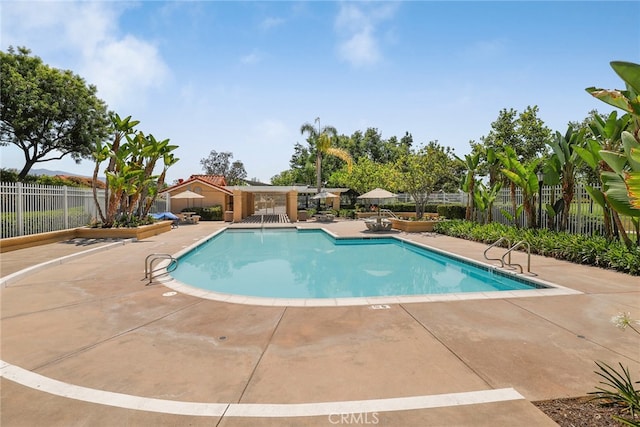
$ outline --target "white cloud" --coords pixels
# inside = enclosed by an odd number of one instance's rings
[[[250,53],[241,57],[240,59],[241,63],[246,64],[255,64],[261,61],[262,59],[262,55],[258,52],[254,50]]]
[[[85,56],[82,71],[97,86],[102,97],[111,105],[121,106],[144,96],[148,89],[159,87],[166,79],[169,72],[156,47],[133,36],[128,35],[118,40],[106,40],[96,45],[91,53]]]
[[[264,30],[269,30],[272,28],[282,25],[285,21],[283,18],[270,17],[266,17],[262,22],[261,21],[260,28]]]
[[[480,40],[473,43],[465,52],[465,56],[477,59],[494,59],[507,53],[508,47],[508,42],[504,39],[494,39],[492,40]]]
[[[349,39],[340,44],[339,49],[340,57],[355,66],[371,65],[376,63],[382,58],[379,50],[377,41],[369,29],[364,29],[354,35]]]
[[[158,50],[152,43],[122,31],[117,25],[119,16],[132,5],[119,2],[7,2],[3,4],[2,29],[2,48],[12,45],[28,47],[47,64],[60,68],[70,69],[98,87],[98,96],[106,101],[111,110],[132,100],[144,101],[147,91],[162,84],[170,74]]]
[[[371,8],[366,4],[343,3],[335,20],[335,27],[341,39],[338,48],[339,57],[357,67],[373,65],[382,60],[381,43],[377,34],[380,23],[392,18],[397,8],[397,4],[373,4]]]

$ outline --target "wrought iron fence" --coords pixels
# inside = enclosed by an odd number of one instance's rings
[[[50,186],[34,184],[12,183],[0,183],[0,238],[5,238],[60,230],[84,226],[90,224],[98,217],[98,213],[91,189],[62,186]],[[165,199],[158,198],[150,212],[162,212],[167,210],[167,203]],[[104,210],[104,190],[98,190],[98,201]]]

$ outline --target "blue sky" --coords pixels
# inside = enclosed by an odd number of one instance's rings
[[[98,87],[98,94],[116,113],[142,121],[138,129],[178,145],[177,155],[181,160],[169,170],[168,181],[203,172],[199,161],[212,151],[233,153],[235,159],[243,162],[249,177],[266,181],[288,167],[295,142],[306,144],[299,127],[319,117],[322,125],[334,125],[341,134],[351,135],[355,131],[376,127],[384,138],[412,133],[416,147],[435,139],[461,156],[469,152],[469,142],[485,136],[502,108],[513,108],[520,112],[530,105],[539,105],[539,116],[552,130],[564,132],[569,121],[581,121],[593,108],[605,113],[613,110],[584,92],[585,87],[621,88],[622,83],[609,66],[610,60],[640,61],[640,2],[589,1],[411,2],[356,1],[352,2],[216,1],[166,2],[160,1],[60,2],[3,1],[0,47],[25,46],[51,66],[72,70]],[[79,166],[69,159],[38,164],[34,167],[90,175],[94,165],[86,159]],[[20,169],[23,164],[22,153],[16,146],[1,147],[1,166]]]

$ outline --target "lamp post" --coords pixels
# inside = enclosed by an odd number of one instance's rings
[[[542,171],[539,171],[536,173],[537,177],[539,186],[538,193],[538,228],[541,228],[542,218],[542,187],[543,183],[544,175]]]

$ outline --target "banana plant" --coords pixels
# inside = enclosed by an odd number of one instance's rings
[[[480,160],[480,153],[478,152],[474,154],[468,154],[462,159],[456,156],[456,159],[467,171],[462,184],[462,190],[468,194],[467,201],[465,220],[471,220],[473,215],[474,209],[475,195],[474,188],[476,183],[475,174],[477,173]]]
[[[141,133],[137,136],[137,141],[140,145],[139,160],[142,165],[143,173],[140,178],[141,184],[137,193],[131,196],[134,198],[132,205],[138,206],[137,215],[140,218],[146,217],[154,200],[157,195],[157,187],[164,185],[164,176],[154,175],[159,159],[163,160],[167,159],[173,164],[178,161],[173,157],[164,157],[179,147],[175,145],[169,145],[170,140],[166,139],[161,141],[157,140],[152,134],[145,135]],[[163,167],[163,173],[166,174],[167,163]]]
[[[600,154],[603,150],[607,151],[618,152],[622,151],[622,132],[630,126],[631,114],[625,114],[618,118],[617,112],[613,111],[605,120],[596,115],[589,126],[595,139],[588,140],[582,147],[575,146],[574,149],[587,165],[597,173],[602,187],[604,186],[602,173],[612,171],[611,167],[604,161]],[[611,205],[604,194],[604,190],[590,186],[585,186],[587,191],[595,202],[602,207],[604,223],[605,235],[610,240],[618,236],[625,242],[629,241],[617,211]]]
[[[609,89],[605,89],[592,87],[586,88],[586,91],[598,99],[606,103],[629,113],[633,116],[635,123],[633,135],[636,140],[640,141],[639,135],[640,129],[640,64],[622,61],[613,61],[609,64],[612,68],[625,83],[627,90]]]
[[[603,191],[607,200],[616,212],[631,217],[636,230],[636,235],[638,237],[640,216],[640,194],[632,184],[640,182],[640,143],[635,139],[631,133],[626,131],[622,133],[622,144],[625,152],[620,152],[605,150],[599,152],[600,156],[607,164],[611,170],[601,172],[603,187]],[[629,248],[631,247],[629,239],[625,240],[625,242]],[[636,243],[640,244],[640,238],[639,236]]]
[[[498,182],[489,188],[479,181],[477,181],[474,190],[473,197],[477,208],[482,214],[482,223],[486,224],[492,222],[492,211],[493,205],[502,187],[502,183]]]
[[[97,211],[100,218],[101,223],[105,223],[106,219],[105,215],[99,202],[98,203],[97,188],[98,176],[101,163],[105,161],[109,158],[110,150],[109,146],[101,142],[103,141],[98,141],[96,145],[92,154],[95,161],[95,165],[93,173],[92,186],[92,191],[94,203],[97,208]]]
[[[93,154],[96,164],[94,171],[94,183],[97,177],[101,163],[108,160],[108,167],[104,170],[107,180],[107,188],[105,192],[105,214],[97,202],[97,195],[94,187],[94,197],[102,222],[103,227],[112,227],[118,218],[124,218],[126,222],[144,219],[148,213],[152,203],[158,192],[158,188],[164,185],[167,168],[179,161],[170,153],[178,147],[174,145],[169,145],[169,139],[160,141],[151,135],[146,136],[141,132],[135,132],[135,126],[140,122],[131,120],[130,116],[122,119],[116,114],[112,114],[111,118],[114,135],[111,143],[98,143]],[[157,177],[154,172],[160,159],[164,161],[162,173]],[[138,210],[134,216],[133,211],[137,206]]]
[[[538,179],[536,173],[540,159],[536,159],[526,164],[521,163],[517,158],[515,150],[507,146],[503,152],[497,155],[504,167],[500,171],[508,178],[511,183],[521,189],[523,202],[522,207],[527,218],[527,224],[528,228],[533,228],[537,227],[536,214],[534,207],[534,201],[539,189]]]
[[[176,145],[169,145],[170,140],[166,139],[158,142],[152,135],[148,135],[147,139],[150,144],[144,151],[146,158],[145,177],[152,182],[145,186],[141,196],[143,203],[140,204],[140,209],[138,213],[139,217],[144,217],[148,215],[151,207],[157,196],[159,190],[164,186],[166,174],[169,167],[176,163],[179,159],[175,157],[172,152],[179,147]],[[152,174],[161,158],[163,163],[161,172],[157,177]]]
[[[563,209],[560,218],[560,228],[563,232],[568,227],[569,211],[574,196],[575,180],[576,171],[580,166],[583,161],[574,147],[581,147],[584,142],[586,129],[583,129],[577,132],[569,125],[564,137],[560,132],[556,132],[553,138],[548,144],[552,149],[554,154],[548,163],[548,167],[544,176],[554,182],[546,182],[550,184],[560,183],[562,188]],[[554,210],[554,215],[558,213]]]
[[[594,88],[596,87],[585,88],[588,93],[606,103],[621,109],[629,114],[630,120],[628,128],[634,141],[640,143],[640,64],[622,61],[614,61],[610,63],[612,68],[625,83],[626,90]],[[628,204],[623,199],[627,199],[633,209],[639,209],[638,196],[640,192],[640,180],[636,174],[634,163],[636,162],[638,149],[633,147],[628,149],[625,145],[625,156],[631,170],[626,172],[624,176],[617,175],[622,178],[626,189],[626,198],[620,194],[621,188],[618,178],[614,178],[610,172],[616,172],[611,170],[605,170],[606,175],[601,179],[606,180],[612,193],[610,198],[615,206],[614,219],[617,215],[617,208],[625,210]],[[624,163],[620,159],[616,160],[609,154],[604,155],[614,164]],[[609,168],[613,169],[612,165],[606,162]],[[628,239],[624,241],[629,246]],[[606,147],[604,151],[611,151]],[[636,223],[636,231],[638,227]]]

